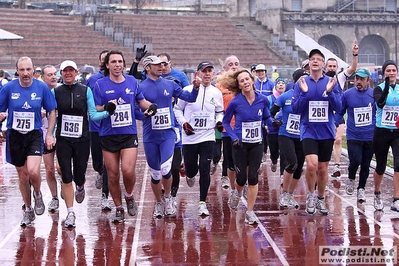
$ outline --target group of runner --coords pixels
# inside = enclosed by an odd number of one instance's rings
[[[352,66],[340,73],[324,68],[335,59],[326,59],[319,49],[310,50],[308,61],[294,73],[291,85],[279,77],[274,84],[267,79],[265,66],[261,63],[253,68],[256,78],[251,71],[240,67],[239,59],[233,55],[226,58],[222,72],[215,74],[213,62],[199,62],[191,85],[183,73],[173,68],[170,55],[166,53],[147,57],[145,48],[138,48],[129,74],[125,74],[126,63],[121,51],[102,51],[99,56],[100,72],[88,79],[87,86],[77,82],[78,69],[75,62],[67,60],[59,65],[63,84],[56,84],[55,66],[43,67],[43,82],[33,78],[34,65],[30,57],[21,57],[16,64],[18,78],[4,85],[0,94],[0,120],[7,119],[7,161],[17,168],[21,193],[24,203],[24,213],[21,226],[30,225],[37,215],[44,214],[45,207],[41,192],[40,162],[44,152],[47,178],[52,196],[48,211],[57,211],[59,204],[54,163],[54,150],[57,155],[57,167],[61,180],[61,191],[68,213],[64,223],[65,227],[75,227],[74,199],[80,204],[85,198],[85,175],[91,147],[93,166],[97,172],[96,187],[102,190],[101,209],[111,210],[107,197],[111,194],[115,207],[114,222],[123,222],[126,217],[121,195],[124,194],[128,214],[134,216],[138,212],[133,193],[136,176],[135,170],[138,142],[136,120],[143,120],[143,143],[151,178],[151,185],[156,201],[153,214],[154,219],[176,215],[176,198],[180,180],[179,170],[182,159],[188,187],[194,187],[199,172],[199,192],[198,215],[210,215],[207,205],[212,160],[213,174],[217,165],[214,158],[223,146],[222,187],[232,191],[228,204],[232,209],[236,209],[243,194],[249,199],[245,220],[249,224],[259,223],[254,211],[258,188],[258,173],[266,148],[270,146],[271,170],[275,173],[279,156],[283,181],[279,204],[283,208],[300,206],[292,195],[302,173],[302,165],[306,162],[305,176],[308,190],[306,211],[312,215],[317,210],[322,214],[328,214],[324,196],[328,178],[328,165],[343,117],[347,113],[347,132],[349,163],[349,176],[346,187],[347,194],[353,194],[357,168],[361,167],[357,193],[358,201],[365,201],[365,189],[371,158],[374,151],[376,158],[374,205],[377,211],[383,209],[380,186],[385,169],[388,151],[391,146],[395,159],[399,151],[399,132],[395,124],[399,111],[395,98],[399,90],[396,84],[397,67],[395,61],[387,60],[382,69],[386,79],[373,90],[370,86],[370,74],[367,69],[356,69],[359,48],[354,42]],[[399,212],[399,186],[395,185],[391,209]],[[344,92],[344,80],[355,72],[355,86]],[[394,184],[399,178],[399,161],[394,159]],[[215,145],[215,134],[221,132],[222,145]],[[143,73],[137,72],[137,65],[142,61]],[[120,170],[123,178],[124,193],[120,185]],[[34,208],[31,198],[33,186]]]

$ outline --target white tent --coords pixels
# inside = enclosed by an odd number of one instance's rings
[[[305,51],[308,55],[312,49],[318,49],[323,53],[326,58],[334,58],[337,60],[339,68],[343,68],[345,69],[349,67],[349,64],[348,64],[329,50],[323,46],[320,45],[314,40],[310,37],[295,28],[295,44]]]
[[[18,35],[2,29],[0,29],[0,40],[18,40],[23,39],[23,37]]]
[[[2,29],[0,29],[0,41],[4,41],[9,40],[11,44],[10,45],[10,51],[11,65],[13,61],[12,55],[13,51],[12,46],[12,41],[15,40],[22,40],[23,38],[22,36],[18,35]]]

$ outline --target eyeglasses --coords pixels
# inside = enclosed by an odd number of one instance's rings
[[[170,63],[170,61],[166,62],[162,62],[162,64],[161,62],[162,66],[168,66]]]

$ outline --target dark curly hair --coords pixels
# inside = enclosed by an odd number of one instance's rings
[[[125,68],[125,60],[123,55],[121,51],[115,50],[110,50],[105,57],[103,62],[101,64],[100,68],[103,72],[105,77],[109,75],[109,70],[106,66],[109,62],[110,56],[114,54],[118,54],[121,55],[123,62],[123,68]]]

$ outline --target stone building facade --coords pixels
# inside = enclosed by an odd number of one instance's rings
[[[241,1],[227,0],[227,5],[230,9],[229,16],[247,16],[252,17],[270,30],[279,40],[295,47],[295,37],[294,33],[296,28],[333,52],[345,61],[351,58],[351,47],[353,40],[357,40],[360,47],[359,58],[360,64],[382,65],[385,60],[390,59],[398,61],[398,28],[399,20],[398,13],[399,0],[327,0],[323,1],[283,0],[247,0]]]

